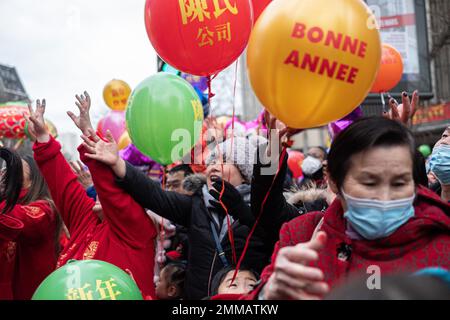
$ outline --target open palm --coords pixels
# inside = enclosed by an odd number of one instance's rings
[[[86,156],[90,158],[101,162],[107,165],[112,166],[116,164],[119,158],[118,151],[118,147],[112,136],[112,134],[108,131],[106,135],[106,141],[99,138],[92,129],[89,129],[90,137],[83,135],[82,138],[84,141],[83,146],[88,150]]]
[[[36,108],[34,111],[31,104],[28,104],[29,114],[24,114],[24,116],[28,122],[29,133],[39,140],[44,140],[42,141],[48,140],[49,135],[45,123],[44,116],[46,105],[46,101],[44,98],[41,103],[40,99],[36,101]]]
[[[91,100],[89,95],[85,90],[84,95],[76,95],[77,100],[75,103],[80,111],[79,116],[77,116],[73,113],[69,111],[67,113],[72,120],[78,128],[82,131],[84,135],[89,135],[88,130],[93,128],[90,120],[90,116],[89,111],[90,113]]]

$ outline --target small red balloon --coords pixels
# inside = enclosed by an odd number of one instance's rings
[[[400,81],[402,77],[403,71],[403,62],[401,54],[393,47],[387,44],[382,44],[382,57],[380,67],[375,81],[370,92],[375,93],[380,93],[387,92],[395,87]]]
[[[203,76],[213,75],[231,65],[241,54],[248,43],[253,23],[252,7],[249,0],[147,0],[145,8],[145,21],[147,33],[154,48],[160,57],[166,62],[180,71],[194,75]]]
[[[298,151],[290,151],[289,154],[288,162],[288,166],[292,173],[294,178],[298,178],[302,176],[303,175],[301,167],[302,161],[305,159],[304,154]]]

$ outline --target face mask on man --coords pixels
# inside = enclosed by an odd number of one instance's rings
[[[428,167],[428,171],[432,171],[441,184],[446,185],[450,185],[450,145],[439,145],[433,149],[433,152],[430,158],[429,162],[427,166]]]
[[[397,200],[385,201],[357,198],[349,196],[342,191],[342,193],[346,202],[348,209],[344,214],[344,216],[353,228],[365,239],[372,240],[384,238],[390,235],[407,222],[410,218],[414,216],[414,210],[413,203],[416,195],[411,197]]]
[[[322,168],[322,162],[318,159],[312,156],[307,156],[303,161],[301,166],[303,174],[307,176],[311,176]]]

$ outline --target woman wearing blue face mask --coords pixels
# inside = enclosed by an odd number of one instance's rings
[[[328,179],[331,188],[338,196],[325,213],[315,212],[303,215],[285,224],[281,229],[280,236],[272,258],[272,264],[265,269],[261,278],[263,283],[247,297],[251,299],[319,299],[329,292],[331,288],[348,278],[350,274],[359,272],[367,275],[367,284],[377,287],[377,277],[394,273],[411,272],[430,266],[450,269],[450,205],[444,202],[431,191],[420,185],[414,139],[410,131],[399,122],[379,117],[358,120],[337,136],[333,142],[328,157]]]
[[[440,140],[436,143],[431,156],[428,164],[428,168],[438,180],[440,184],[441,192],[441,196],[444,201],[450,202],[450,126],[448,126],[444,132]]]

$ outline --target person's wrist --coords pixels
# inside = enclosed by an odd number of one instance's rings
[[[93,130],[95,133],[94,127],[93,129],[92,125],[88,125],[83,128],[81,130],[83,134],[84,135],[88,137],[90,136],[90,134],[89,129]]]
[[[126,174],[126,164],[124,160],[122,158],[118,157],[118,159],[115,164],[111,165],[111,167],[117,177],[122,178],[124,178]]]
[[[50,137],[49,133],[43,133],[36,136],[37,143],[38,142],[39,143],[45,143],[49,142],[50,138]]]

